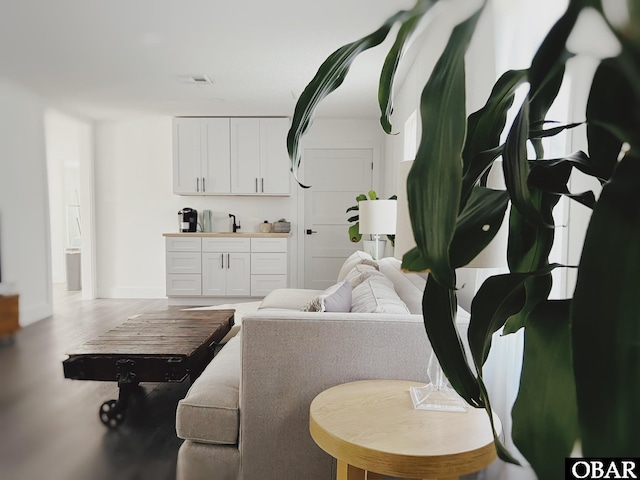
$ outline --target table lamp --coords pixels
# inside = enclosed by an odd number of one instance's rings
[[[374,259],[380,259],[379,244],[379,239],[381,234],[395,234],[396,230],[397,200],[384,200],[378,199],[376,200],[359,201],[359,230],[361,234],[372,234],[375,241]]]
[[[418,387],[411,387],[410,391],[415,409],[426,409],[465,412],[468,407],[466,403],[450,385],[440,365],[433,350],[430,355],[428,366],[429,384]],[[399,163],[397,197],[397,222],[394,257],[401,260],[404,254],[416,246],[410,219],[407,196],[406,182],[413,161],[404,161]],[[465,268],[499,268],[507,265],[506,255],[508,239],[508,216],[508,209],[500,229],[493,239]],[[488,177],[487,186],[490,188],[505,189],[502,171],[497,160],[492,168]]]

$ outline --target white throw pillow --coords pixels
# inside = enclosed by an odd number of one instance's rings
[[[409,272],[403,272],[401,269],[401,261],[392,257],[389,257],[378,260],[379,270],[392,282],[396,292],[407,306],[411,313],[416,314],[422,314],[422,300],[423,294],[426,284],[426,280],[418,274]]]
[[[349,312],[351,308],[352,298],[352,288],[350,282],[345,280],[328,288],[321,294],[312,299],[302,310],[304,311],[319,312]]]
[[[410,312],[406,305],[400,298],[396,292],[391,281],[382,275],[378,276],[372,276],[368,278],[354,289],[352,293],[352,302],[351,311],[362,313],[388,313],[409,314]]]
[[[363,263],[356,265],[349,271],[344,280],[351,282],[352,289],[356,287],[368,278],[374,275],[383,275],[378,269],[377,264],[375,267],[368,264]]]
[[[356,251],[347,258],[343,264],[340,270],[336,281],[339,283],[345,280],[346,276],[353,267],[358,264],[365,263],[373,266],[377,266],[374,259],[368,253],[361,251]]]

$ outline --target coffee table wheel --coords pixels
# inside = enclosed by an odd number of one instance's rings
[[[110,428],[114,428],[117,427],[124,422],[125,418],[125,410],[119,405],[117,400],[108,400],[103,403],[100,408],[99,413],[100,419],[104,425]]]

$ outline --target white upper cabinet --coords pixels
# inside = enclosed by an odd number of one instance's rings
[[[175,194],[189,195],[230,194],[230,123],[228,118],[175,118],[173,122],[173,190]]]
[[[289,123],[288,118],[231,118],[231,192],[237,194],[254,194],[289,195],[289,160],[286,148],[286,139]]]
[[[173,118],[173,193],[180,195],[211,195],[228,194],[251,195],[290,195],[289,160],[286,148],[286,138],[289,126],[289,118]]]

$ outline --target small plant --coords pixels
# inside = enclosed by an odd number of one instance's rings
[[[348,234],[351,242],[356,243],[361,241],[362,235],[359,231],[359,215],[355,215],[348,218],[348,222],[356,222],[348,228]],[[367,195],[361,194],[356,197],[356,205],[350,207],[346,210],[346,214],[352,211],[359,211],[359,201],[377,200],[378,196],[374,190],[370,190]],[[392,246],[395,246],[395,234],[388,234],[387,236]],[[388,200],[397,200],[397,196],[393,195]]]

